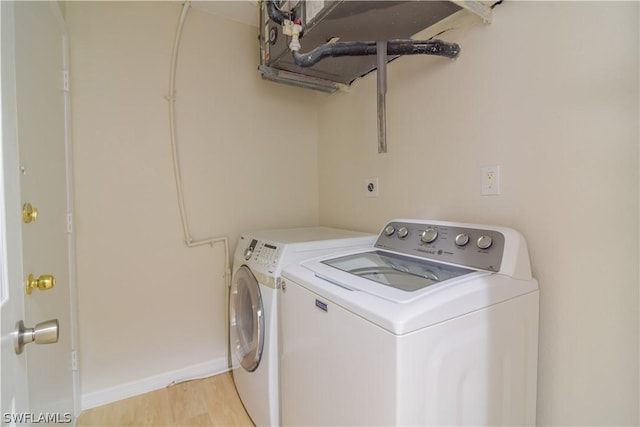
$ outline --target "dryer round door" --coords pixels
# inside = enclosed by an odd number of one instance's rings
[[[262,355],[265,331],[264,308],[259,284],[252,272],[247,266],[242,266],[237,270],[232,283],[230,297],[230,335],[232,350],[235,357],[243,368],[250,372],[254,371],[259,365]]]

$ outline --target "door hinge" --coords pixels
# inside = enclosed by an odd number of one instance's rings
[[[78,365],[77,350],[76,352],[75,350],[71,352],[71,370],[73,371],[77,371],[78,369]]]
[[[67,213],[66,216],[66,232],[70,234],[71,233],[73,233],[73,214],[71,213]]]
[[[63,70],[62,73],[62,81],[63,91],[68,92],[69,92],[69,71],[67,70]]]

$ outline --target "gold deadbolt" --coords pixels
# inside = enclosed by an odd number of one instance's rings
[[[51,275],[42,275],[36,279],[32,274],[29,274],[26,285],[26,292],[29,296],[33,291],[36,288],[43,291],[48,290],[54,287],[56,283],[55,277]]]
[[[23,205],[22,216],[23,222],[26,224],[36,221],[38,214],[38,209],[33,207],[30,203],[26,203]]]

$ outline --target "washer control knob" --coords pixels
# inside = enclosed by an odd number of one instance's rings
[[[252,248],[251,247],[247,247],[244,252],[244,256],[245,260],[249,260],[250,259],[253,252]]]
[[[435,241],[438,236],[438,233],[436,229],[432,227],[428,227],[422,232],[421,237],[421,241],[425,243],[431,243],[431,242]]]
[[[387,236],[392,236],[395,232],[396,231],[394,226],[390,225],[388,225],[384,230],[384,234]]]
[[[477,241],[477,244],[478,248],[483,249],[487,249],[491,247],[493,242],[492,238],[490,236],[484,235],[480,237],[479,237]]]
[[[409,233],[408,229],[405,227],[400,227],[402,228],[398,229],[397,234],[398,238],[403,239],[407,237]]]
[[[469,240],[470,240],[469,235],[465,233],[460,233],[462,234],[458,234],[455,239],[455,244],[458,246],[462,247],[468,244]]]

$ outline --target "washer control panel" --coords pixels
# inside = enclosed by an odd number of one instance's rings
[[[494,272],[498,272],[501,266],[505,243],[505,236],[500,232],[495,230],[428,223],[391,222],[382,229],[374,247],[468,267]]]

